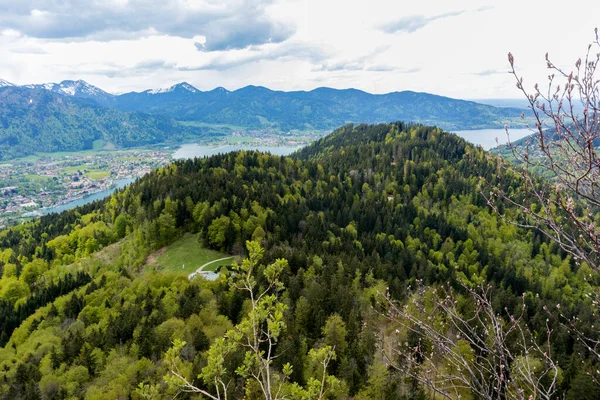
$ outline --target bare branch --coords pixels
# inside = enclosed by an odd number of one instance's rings
[[[533,92],[528,91],[516,69],[514,56],[509,52],[510,71],[517,83],[517,87],[528,101],[535,123],[531,141],[521,144],[511,143],[508,127],[506,129],[509,140],[508,148],[520,169],[498,161],[499,182],[487,185],[492,189],[485,196],[489,205],[507,221],[522,227],[537,229],[548,238],[554,241],[566,252],[572,255],[578,263],[585,262],[596,270],[600,270],[600,165],[600,80],[596,75],[600,58],[600,51],[593,55],[592,50],[600,49],[597,33],[595,39],[588,49],[583,62],[580,58],[572,71],[565,71],[552,62],[547,53],[546,62],[549,70],[547,90],[544,94],[536,83]],[[499,212],[498,202],[507,202],[518,214],[505,214]],[[521,188],[514,192],[508,189],[506,180],[520,183]],[[499,178],[502,172],[505,181],[503,185]],[[540,177],[548,179],[545,183]],[[565,80],[559,84],[558,79]]]
[[[381,314],[396,328],[395,334],[380,337],[379,347],[389,363],[400,372],[411,377],[443,398],[454,399],[465,395],[469,392],[477,397],[490,400],[507,398],[522,399],[551,399],[557,389],[558,365],[552,358],[550,348],[552,329],[547,325],[543,348],[525,325],[524,317],[526,308],[524,296],[517,314],[510,314],[507,309],[504,316],[496,313],[492,306],[490,286],[474,288],[463,287],[467,297],[456,296],[452,290],[441,288],[433,289],[425,287],[420,282],[408,303],[401,306],[388,297],[382,296],[386,312]],[[466,302],[475,306],[473,311],[461,311],[459,304]]]

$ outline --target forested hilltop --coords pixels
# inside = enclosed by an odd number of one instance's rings
[[[562,398],[579,400],[600,398],[597,356],[564,321],[576,317],[577,332],[598,339],[596,304],[591,296],[598,284],[598,277],[585,263],[578,265],[535,231],[525,231],[507,223],[488,207],[482,193],[490,182],[518,195],[522,185],[516,174],[500,172],[497,158],[457,137],[433,127],[398,123],[375,125],[347,125],[288,158],[255,152],[235,152],[203,159],[177,161],[151,173],[105,200],[0,232],[0,398],[52,399],[73,398],[98,399],[236,398],[303,399],[513,399]],[[147,268],[148,256],[187,233],[197,234],[198,245],[249,258],[212,281]],[[513,212],[508,204],[499,204],[508,215]],[[437,353],[439,340],[449,351]],[[486,293],[472,299],[480,286]],[[437,393],[427,382],[437,381]]]

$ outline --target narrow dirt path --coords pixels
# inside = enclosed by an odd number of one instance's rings
[[[190,280],[191,279],[201,273],[205,267],[213,263],[219,262],[225,260],[235,258],[235,256],[231,256],[229,257],[225,257],[220,259],[214,260],[204,264],[198,268],[195,272],[192,273],[188,276]]]

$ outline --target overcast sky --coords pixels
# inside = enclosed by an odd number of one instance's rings
[[[220,86],[232,90],[252,84],[279,90],[308,90],[322,86],[341,88],[353,87],[374,93],[408,90],[421,91],[461,98],[519,98],[513,79],[508,75],[507,51],[512,52],[528,87],[546,78],[544,55],[547,50],[557,64],[570,68],[592,40],[594,28],[600,24],[600,1],[574,1],[572,8],[567,1],[462,0],[418,1],[388,0],[87,0],[0,0],[0,78],[18,84],[56,82],[66,79],[83,79],[112,93],[165,87],[185,80],[203,91]]]

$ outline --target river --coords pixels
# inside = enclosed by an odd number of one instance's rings
[[[115,184],[112,188],[97,192],[69,202],[56,206],[48,208],[43,208],[38,211],[44,215],[54,213],[59,213],[63,211],[77,207],[94,201],[103,199],[115,192],[117,190],[122,188],[131,183],[136,179],[132,178],[124,178],[122,179],[115,179]]]

